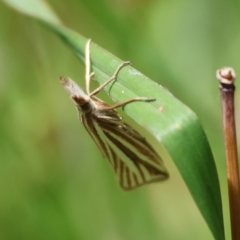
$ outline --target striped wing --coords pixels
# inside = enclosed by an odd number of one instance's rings
[[[97,111],[81,115],[82,123],[106,158],[109,160],[117,175],[120,185],[125,190],[130,190],[142,185],[149,183],[163,180],[168,178],[168,173],[164,165],[162,160],[147,141],[138,132],[122,121],[120,117],[115,110],[97,110]]]

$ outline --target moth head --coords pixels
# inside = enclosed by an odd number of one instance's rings
[[[93,106],[91,99],[77,84],[77,83],[72,80],[72,79],[64,77],[60,77],[60,81],[63,85],[66,90],[70,95],[71,99],[73,100],[76,105],[79,112],[84,113],[88,112],[92,110]]]

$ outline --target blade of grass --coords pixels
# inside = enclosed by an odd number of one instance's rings
[[[138,123],[149,131],[167,151],[170,156],[178,168],[203,216],[205,219],[215,239],[224,240],[224,232],[221,199],[219,183],[216,168],[208,141],[204,132],[195,114],[166,90],[132,67],[128,66],[123,69],[118,76],[117,81],[110,85],[105,87],[106,91],[114,101],[118,102],[139,96],[142,97],[156,98],[156,101],[145,103],[140,102],[127,105],[123,110]],[[52,11],[52,17],[49,17],[50,9],[42,7],[42,11],[35,14],[37,10],[31,5],[33,9],[29,10],[28,0],[23,1],[15,0],[4,0],[17,10],[25,14],[31,15],[39,20],[58,35],[82,61],[84,58],[84,49],[86,42],[86,38],[65,27],[60,25],[60,21]],[[99,83],[103,83],[114,72],[116,68],[122,61],[105,50],[93,43],[91,46],[91,54],[92,68],[95,73],[94,77]],[[37,4],[46,6],[44,1],[36,1]],[[165,164],[168,160],[169,159],[165,159]]]

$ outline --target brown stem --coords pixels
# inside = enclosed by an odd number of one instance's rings
[[[223,68],[217,71],[217,78],[219,79],[222,102],[223,122],[223,126],[225,142],[226,160],[227,166],[228,188],[229,196],[230,212],[231,226],[232,236],[232,240],[240,240],[240,189],[239,174],[238,161],[237,146],[236,133],[234,111],[234,97],[235,85],[234,87],[235,73],[232,68]]]

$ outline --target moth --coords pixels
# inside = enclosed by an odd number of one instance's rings
[[[85,50],[85,57],[86,73],[85,77],[86,85],[86,93],[72,80],[70,78],[62,77],[59,79],[75,104],[78,111],[79,117],[83,125],[95,143],[101,151],[105,158],[107,158],[114,169],[121,187],[125,190],[131,190],[148,183],[160,181],[167,179],[169,175],[161,157],[156,152],[146,139],[130,126],[124,122],[122,118],[115,109],[136,101],[152,101],[156,99],[141,97],[137,97],[123,102],[117,103],[111,106],[97,98],[95,95],[108,84],[116,79],[117,75],[123,67],[130,64],[130,62],[124,62],[120,65],[118,67],[113,75],[105,82],[92,92],[90,92],[90,81],[94,73],[91,72],[90,49],[90,44],[91,40],[88,39]]]

